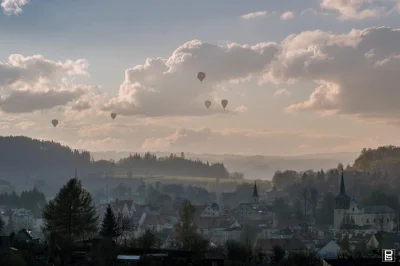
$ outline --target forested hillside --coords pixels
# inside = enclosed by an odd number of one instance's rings
[[[383,146],[376,149],[362,149],[361,153],[354,163],[353,167],[358,170],[386,172],[390,175],[396,175],[400,173],[400,147],[395,146],[391,145],[392,146]]]
[[[68,172],[70,175],[76,167],[82,174],[105,172],[109,175],[116,173],[125,173],[128,175],[162,175],[183,176],[218,177],[222,178],[230,176],[223,164],[219,163],[211,164],[197,160],[186,160],[183,153],[181,157],[172,156],[166,157],[157,157],[149,152],[142,156],[138,154],[131,155],[116,162],[102,160],[98,161],[91,160],[91,154],[87,151],[78,151],[54,142],[46,141],[42,141],[21,136],[11,136],[7,137],[0,137],[0,173],[6,174],[22,172],[27,175],[47,175],[44,173],[55,173],[60,174]]]

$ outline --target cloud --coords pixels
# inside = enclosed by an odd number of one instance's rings
[[[18,15],[22,13],[22,8],[23,6],[28,4],[29,2],[29,0],[2,0],[1,5],[5,14],[10,15]]]
[[[282,52],[271,65],[267,78],[277,83],[286,83],[290,81],[313,81],[318,85],[307,101],[294,104],[287,108],[291,111],[309,110],[369,117],[397,117],[400,113],[400,107],[397,100],[400,96],[398,85],[400,81],[400,47],[396,44],[400,43],[400,31],[383,27],[361,30],[353,30],[346,34],[334,34],[320,31],[304,32],[298,35],[292,35],[282,42]]]
[[[113,98],[106,104],[103,110],[116,112],[123,115],[166,116],[194,116],[209,115],[215,113],[226,113],[220,106],[219,99],[213,98],[212,92],[220,85],[235,80],[245,79],[253,75],[258,76],[279,51],[276,43],[260,43],[254,46],[241,45],[234,43],[224,46],[215,45],[193,40],[178,47],[168,59],[159,58],[147,59],[144,65],[139,65],[125,71],[125,80],[120,87],[118,96]],[[207,76],[201,84],[196,76],[199,71],[204,71]],[[210,109],[204,108],[204,101],[210,99],[213,103]],[[228,106],[228,109],[237,108],[233,106]]]
[[[75,61],[69,60],[62,62],[45,59],[42,55],[37,55],[25,57],[25,56],[18,54],[9,55],[8,61],[0,62],[0,85],[2,89],[0,96],[0,107],[3,112],[8,113],[26,113],[60,106],[64,106],[80,97],[91,90],[91,86],[75,84],[73,82],[73,77],[80,75],[87,75],[87,70],[88,64],[86,60],[80,59]]]
[[[291,91],[288,90],[284,88],[280,89],[279,89],[275,91],[274,95],[275,97],[284,96],[290,96],[292,94]]]
[[[267,15],[267,11],[260,11],[256,12],[245,14],[239,17],[242,19],[247,20],[259,18],[264,17]]]
[[[363,138],[330,134],[321,134],[313,132],[299,131],[269,130],[257,130],[235,129],[230,128],[218,130],[202,129],[194,129],[180,128],[175,132],[166,136],[157,138],[148,138],[142,145],[142,150],[175,152],[195,150],[197,152],[204,152],[223,153],[227,154],[231,153],[250,154],[303,154],[305,146],[307,153],[315,153],[331,151],[348,151],[345,147],[350,147],[354,150],[358,150],[364,147],[363,145],[371,143],[368,138]]]
[[[284,12],[281,16],[280,19],[283,20],[290,20],[294,18],[294,13],[289,11],[286,11],[288,12]]]
[[[396,9],[396,5],[398,6],[400,2],[399,0],[345,0],[347,1],[339,0],[321,0],[320,5],[321,9],[332,10],[338,12],[340,20],[361,20],[369,18],[375,18],[387,14],[392,10]]]
[[[73,90],[63,90],[59,91],[51,90],[43,92],[35,92],[27,90],[13,90],[10,94],[5,97],[0,99],[0,106],[3,111],[7,113],[27,113],[39,110],[46,109],[50,109],[57,106],[62,106],[75,99],[82,95],[85,91],[78,89]]]
[[[209,128],[205,128],[197,130],[183,128],[179,128],[172,134],[166,137],[162,138],[150,138],[145,141],[142,146],[143,149],[160,150],[167,149],[173,147],[184,147],[186,148],[192,144],[206,141],[211,135],[211,131]]]

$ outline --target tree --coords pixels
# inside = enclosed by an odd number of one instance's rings
[[[104,219],[103,217],[100,233],[101,236],[109,238],[115,238],[119,236],[119,227],[115,216],[109,203],[104,217]]]
[[[194,221],[194,217],[196,209],[187,199],[182,204],[182,206],[179,212],[179,222],[176,226],[176,230],[177,234],[176,239],[177,241],[184,250],[199,250],[199,246],[196,245],[201,241],[201,236],[197,232],[197,227]]]
[[[244,174],[241,172],[232,172],[230,175],[231,180],[232,179],[239,180],[244,180]]]
[[[317,209],[316,217],[317,219],[317,224],[322,225],[328,225],[333,224],[333,219],[334,219],[333,215],[334,209],[334,195],[331,193],[326,193],[323,198],[321,208]]]
[[[118,213],[116,219],[118,227],[118,233],[117,242],[120,243],[122,239],[126,232],[128,232],[134,230],[134,225],[132,219],[128,216],[123,215],[122,213]]]
[[[346,234],[341,240],[339,245],[341,249],[339,255],[343,257],[348,256],[348,254],[351,254],[350,246],[349,241],[349,236]]]
[[[225,248],[227,256],[229,260],[229,261],[242,262],[246,262],[248,259],[248,254],[250,250],[251,253],[251,248],[247,247],[239,242],[237,241],[231,240],[227,240],[225,244]]]
[[[157,247],[158,243],[156,236],[148,229],[143,233],[143,234],[136,239],[136,243],[137,247],[147,249],[153,248]]]
[[[282,198],[278,198],[274,200],[273,204],[272,209],[276,214],[278,219],[284,219],[289,218],[292,211],[291,207],[287,204],[286,204],[284,199]]]
[[[15,228],[14,220],[13,220],[11,215],[10,214],[8,221],[6,228],[5,227],[6,234],[12,234],[10,233],[14,232]]]
[[[0,236],[4,228],[5,223],[4,222],[0,216]]]
[[[285,257],[285,251],[282,247],[278,246],[274,245],[276,246],[273,246],[273,253],[270,259],[270,261],[271,265],[278,265]]]
[[[385,223],[385,215],[383,211],[382,212],[376,213],[374,219],[375,225],[380,229],[378,230],[383,231]]]
[[[98,218],[95,207],[92,202],[91,196],[87,191],[82,188],[82,184],[76,177],[68,181],[60,190],[53,200],[50,201],[45,207],[43,213],[44,222],[43,231],[45,234],[56,233],[69,242],[86,237],[89,234],[91,234],[97,231],[97,222]]]
[[[313,188],[310,189],[310,196],[309,201],[310,199],[310,205],[312,213],[314,219],[316,219],[316,213],[318,202],[319,195],[317,189],[313,187]]]

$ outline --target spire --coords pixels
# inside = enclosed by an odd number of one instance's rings
[[[258,198],[259,197],[258,194],[256,183],[255,181],[254,185],[253,194],[253,198],[257,197]]]
[[[342,171],[341,176],[340,191],[340,195],[346,195],[344,181],[344,171]]]
[[[76,167],[75,169],[74,178],[78,178],[78,172]]]

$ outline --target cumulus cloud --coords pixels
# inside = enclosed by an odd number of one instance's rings
[[[284,96],[290,96],[292,94],[291,91],[287,90],[289,89],[283,88],[281,89],[279,89],[275,91],[274,95],[275,97]]]
[[[145,64],[134,67],[125,71],[125,80],[120,87],[118,96],[110,100],[102,110],[113,111],[123,115],[168,116],[186,116],[207,115],[218,112],[225,112],[220,106],[218,99],[212,99],[212,92],[220,85],[235,80],[245,79],[254,75],[258,76],[279,51],[276,43],[260,43],[254,46],[241,45],[234,43],[224,46],[209,44],[194,40],[179,46],[168,59],[159,58],[147,59]],[[196,76],[199,71],[204,71],[207,76],[201,84]],[[209,110],[204,107],[204,101],[209,99],[214,102]],[[228,110],[236,107],[228,105]]]
[[[205,128],[197,130],[183,128],[179,128],[172,134],[168,136],[161,138],[149,138],[143,143],[142,148],[147,149],[155,150],[159,149],[160,150],[173,147],[187,147],[193,144],[197,144],[197,143],[206,141],[211,135],[211,131],[209,128]]]
[[[294,18],[294,13],[290,11],[286,11],[288,12],[284,12],[280,17],[281,20],[290,20]]]
[[[23,6],[28,4],[29,2],[29,0],[2,0],[1,5],[5,14],[10,15],[18,15],[22,13],[22,8]]]
[[[341,0],[321,0],[320,5],[322,9],[331,10],[338,12],[340,20],[359,20],[378,17],[382,15],[386,14],[392,10],[396,9],[400,2],[399,0],[349,0],[345,1]]]
[[[245,14],[239,17],[242,19],[247,20],[254,19],[262,17],[265,17],[267,15],[267,11],[260,11],[256,12]]]
[[[28,57],[18,54],[9,55],[8,61],[0,62],[0,86],[3,88],[0,96],[0,107],[3,112],[10,113],[26,113],[45,109],[49,109],[58,106],[63,106],[79,98],[90,90],[90,86],[84,85],[78,85],[71,82],[73,77],[79,75],[87,75],[87,69],[88,65],[87,61],[82,59],[74,61],[68,60],[62,62],[49,60],[40,55],[28,56]]]
[[[311,110],[363,116],[388,117],[398,116],[400,109],[397,100],[400,96],[400,91],[398,90],[400,66],[400,47],[396,44],[400,43],[400,31],[384,27],[353,30],[346,34],[334,34],[320,31],[304,32],[298,35],[292,35],[282,42],[282,52],[271,65],[269,73],[266,75],[268,79],[278,83],[286,83],[290,81],[314,81],[317,85],[315,90],[306,101],[289,106],[288,110],[294,111],[305,110]]]

